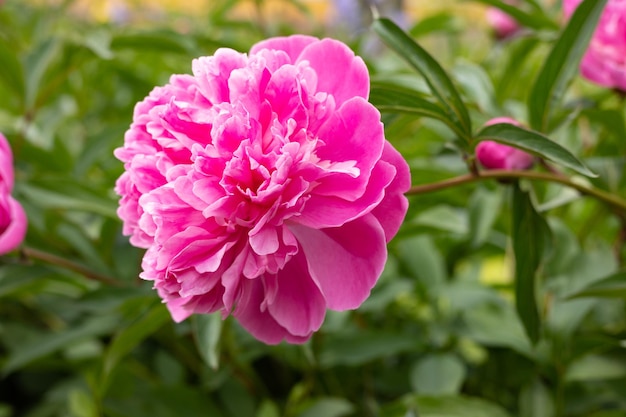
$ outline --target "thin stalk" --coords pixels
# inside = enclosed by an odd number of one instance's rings
[[[418,185],[413,186],[407,191],[406,195],[414,195],[437,191],[461,185],[492,179],[498,180],[515,179],[527,179],[533,181],[542,181],[558,183],[576,190],[583,194],[597,199],[617,210],[626,213],[626,201],[613,194],[575,182],[566,176],[557,174],[531,171],[510,170],[489,170],[466,174],[430,184]]]
[[[21,254],[23,258],[42,261],[46,263],[58,266],[78,273],[91,280],[97,281],[108,285],[117,286],[122,286],[125,284],[114,278],[91,270],[83,265],[56,255],[36,249],[28,247],[23,247],[21,250]]]

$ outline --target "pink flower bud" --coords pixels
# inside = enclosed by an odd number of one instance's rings
[[[582,59],[580,68],[582,76],[592,82],[605,87],[626,91],[626,0],[609,0],[604,9],[586,52]],[[565,17],[569,18],[582,0],[564,0],[563,5]]]
[[[522,170],[530,168],[534,162],[533,156],[519,149],[492,141],[484,141],[479,143],[476,149],[476,157],[482,166],[487,169]],[[507,117],[500,117],[489,120],[485,125],[486,126],[502,123],[509,123],[518,126],[522,125],[515,120]]]
[[[487,8],[486,17],[488,23],[493,29],[497,38],[502,39],[508,38],[510,37],[520,30],[520,25],[513,17],[499,9],[494,7]]]
[[[21,206],[11,195],[14,179],[12,151],[9,144],[4,136],[0,133],[0,254],[4,254],[9,252],[18,247],[23,240],[26,232],[27,224],[27,218]]]

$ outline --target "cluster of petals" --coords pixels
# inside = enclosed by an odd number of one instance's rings
[[[602,13],[598,24],[580,65],[581,74],[588,80],[604,87],[617,89],[626,92],[626,0],[609,0]],[[563,5],[565,15],[568,19],[583,0],[564,0]]]
[[[4,136],[0,133],[0,254],[5,254],[17,248],[24,239],[27,227],[27,218],[21,205],[13,198],[11,194],[14,182],[14,173],[12,152],[9,144]]]
[[[222,47],[214,55],[193,60],[191,75],[173,75],[167,85],[155,88],[136,108],[130,129],[125,134],[124,146],[114,151],[117,158],[124,162],[125,170],[117,182],[116,191],[121,197],[118,212],[133,245],[147,249],[142,264],[142,279],[151,280],[176,322],[193,314],[219,312],[225,317],[232,314],[255,338],[267,343],[303,343],[321,326],[327,309],[339,310],[354,309],[366,299],[380,275],[387,258],[386,244],[397,232],[409,206],[403,194],[410,186],[409,166],[385,138],[379,112],[368,102],[369,77],[365,63],[340,41],[298,35],[259,42],[246,54]]]
[[[491,141],[482,141],[477,146],[475,151],[477,159],[484,168],[489,169],[518,170],[522,170],[530,168],[534,162],[533,156],[517,148]],[[518,126],[522,126],[519,122],[511,118],[505,117],[498,117],[490,120],[484,125],[487,126],[502,123],[508,123]]]

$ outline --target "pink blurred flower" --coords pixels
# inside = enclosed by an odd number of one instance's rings
[[[626,91],[626,0],[609,0],[604,9],[586,52],[581,62],[581,74],[587,79],[602,86]],[[582,0],[564,0],[563,4],[565,17],[569,18]]]
[[[20,204],[11,196],[14,182],[13,160],[12,153],[9,143],[4,136],[0,133],[0,254],[5,254],[17,248],[24,239],[27,227],[27,219],[24,211]]]
[[[530,168],[534,162],[534,157],[527,153],[514,147],[502,144],[492,141],[481,141],[476,148],[476,157],[482,166],[487,169],[521,170]],[[522,125],[515,120],[507,117],[499,117],[488,121],[485,126],[501,123],[509,123],[518,126]]]
[[[409,168],[399,153],[385,140],[379,113],[368,101],[369,77],[365,63],[340,41],[301,36],[268,39],[254,46],[248,55],[221,48],[212,56],[193,60],[193,75],[175,75],[136,106],[133,123],[125,136],[125,145],[114,153],[126,165],[115,187],[121,198],[118,213],[133,244],[146,249],[141,277],[152,282],[177,322],[195,313],[221,312],[224,317],[231,314],[255,337],[267,343],[304,342],[322,325],[326,309],[341,310],[357,308],[368,296],[383,269],[387,257],[386,244],[396,233],[409,205],[403,194],[410,186]]]
[[[502,39],[509,38],[520,30],[521,27],[517,21],[508,14],[497,8],[493,7],[489,7],[486,12],[486,17],[488,24],[492,27],[497,38]],[[511,1],[506,3],[512,3]]]

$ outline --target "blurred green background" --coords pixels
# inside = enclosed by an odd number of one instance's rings
[[[335,1],[286,1],[171,1],[40,1],[6,0],[0,3],[0,128],[14,149],[16,176],[15,196],[28,212],[29,228],[23,251],[0,258],[0,417],[169,417],[329,417],[352,416],[415,417],[477,417],[626,416],[626,330],[623,232],[620,220],[605,206],[556,184],[536,184],[537,204],[553,231],[536,293],[544,326],[539,341],[531,344],[514,309],[509,192],[506,184],[488,181],[411,197],[411,208],[399,236],[390,244],[389,264],[370,298],[356,312],[329,312],[321,331],[303,346],[266,346],[253,339],[232,320],[221,321],[218,316],[197,316],[175,325],[154,291],[138,278],[142,253],[122,235],[113,186],[123,167],[112,155],[132,120],[133,106],[174,73],[190,73],[191,60],[225,46],[245,52],[261,38],[298,32],[339,38],[363,55],[372,73],[373,91],[392,84],[427,94],[422,78],[379,42],[369,27],[369,10],[342,16]],[[485,4],[468,1],[406,1],[400,11],[385,1],[380,10],[391,15],[445,67],[461,91],[476,127],[492,117],[508,115],[525,122],[528,90],[559,33],[562,23],[559,3],[527,1],[520,6],[534,19],[521,37],[499,42],[484,20]],[[592,184],[617,195],[626,196],[624,102],[611,93],[576,78],[556,113],[552,138],[585,160],[601,177]],[[468,169],[453,143],[455,134],[439,122],[410,115],[383,113],[387,137],[410,162],[414,184],[423,184],[462,174]]]

